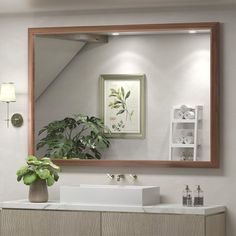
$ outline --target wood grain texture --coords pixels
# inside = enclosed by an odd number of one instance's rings
[[[28,35],[28,91],[28,140],[28,154],[34,154],[35,146],[34,138],[35,136],[35,109],[34,105],[35,101],[35,80],[34,76],[35,70],[34,51],[34,36],[29,30]]]
[[[131,167],[129,166],[136,167],[156,167],[154,166],[163,167],[169,167],[176,168],[174,167],[195,168],[210,168],[217,167],[213,165],[211,161],[195,161],[197,162],[189,161],[173,161],[165,160],[167,161],[161,160],[157,161],[153,160],[105,160],[79,160],[81,159],[76,160],[72,159],[66,160],[61,160],[55,159],[51,161],[60,166],[77,166],[75,165],[84,166],[95,166],[106,167],[104,166],[111,167]]]
[[[211,64],[210,68],[211,74],[210,78],[211,78],[210,100],[211,105],[210,110],[211,108],[211,137],[210,135],[211,143],[211,161],[212,167],[218,168],[220,163],[219,158],[219,151],[220,153],[219,144],[219,136],[219,117],[220,115],[219,110],[220,106],[219,101],[220,101],[219,86],[219,57],[220,59],[219,50],[219,36],[220,24],[216,23],[214,27],[211,28]]]
[[[100,213],[96,212],[82,212],[60,211],[33,210],[22,210],[2,209],[2,225],[1,236],[100,236]]]
[[[211,74],[211,89],[210,93],[211,109],[211,129],[210,133],[211,145],[211,154],[210,161],[198,161],[194,162],[178,161],[164,161],[158,160],[148,161],[132,160],[128,161],[118,160],[58,160],[54,162],[59,165],[66,165],[97,166],[128,167],[178,167],[201,168],[219,168],[219,28],[220,24],[217,22],[200,22],[198,23],[179,23],[157,24],[124,25],[94,26],[66,27],[29,28],[28,33],[28,57],[29,101],[28,144],[29,142],[28,149],[29,154],[34,154],[34,150],[35,142],[34,144],[35,122],[34,99],[34,90],[35,82],[34,73],[35,69],[34,54],[34,40],[35,36],[45,34],[58,34],[81,33],[98,33],[121,32],[139,32],[143,33],[152,31],[153,32],[163,30],[180,30],[203,29],[210,29],[211,33],[211,64],[210,68]]]
[[[117,25],[95,26],[87,26],[59,27],[55,27],[33,28],[29,28],[29,33],[32,34],[57,34],[78,33],[91,33],[95,32],[99,33],[114,32],[114,31],[119,32],[135,32],[140,31],[145,32],[159,30],[172,30],[185,29],[190,30],[194,28],[195,29],[207,29],[215,27],[215,25],[218,23],[214,22],[196,22],[192,23],[175,23],[153,24],[146,24],[124,25]]]
[[[209,216],[193,215],[158,214],[132,213],[93,212],[63,211],[31,210],[23,210],[3,209],[0,213],[0,222],[1,236],[84,236],[225,236],[225,214],[223,213]]]
[[[102,213],[102,236],[205,236],[205,221],[204,216],[188,215],[179,215],[157,214],[146,214],[124,213]]]
[[[223,213],[221,214],[220,214],[209,216],[206,217],[206,236],[225,236],[226,234],[225,218],[225,214]]]

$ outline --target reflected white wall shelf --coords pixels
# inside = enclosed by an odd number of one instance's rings
[[[178,144],[172,143],[171,146],[173,148],[194,148],[195,146],[195,144]]]
[[[175,123],[195,123],[195,119],[187,119],[189,120],[185,119],[173,119],[172,122]]]
[[[198,150],[200,146],[199,141],[198,135],[199,127],[199,122],[202,118],[202,114],[203,106],[199,105],[198,105],[194,107],[188,107],[185,112],[190,112],[193,116],[189,118],[184,116],[179,118],[179,114],[175,115],[179,112],[183,112],[181,110],[181,106],[175,107],[174,106],[171,112],[170,127],[169,155],[169,160],[176,160],[174,156],[175,149],[179,149],[179,152],[184,152],[185,149],[191,149],[189,153],[191,153],[191,158],[190,159],[186,157],[186,161],[187,160],[197,161]],[[184,137],[188,136],[189,131],[192,135],[192,142],[188,143],[184,143]],[[175,138],[179,139],[180,142],[176,142]],[[182,128],[177,128],[180,124]],[[179,156],[178,160],[182,160]],[[183,142],[180,141],[183,139]]]

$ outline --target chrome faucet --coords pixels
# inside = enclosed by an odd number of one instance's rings
[[[116,178],[117,182],[120,182],[120,180],[125,178],[125,175],[123,174],[118,174]]]

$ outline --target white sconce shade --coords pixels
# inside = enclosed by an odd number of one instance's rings
[[[6,83],[2,83],[1,85],[0,94],[0,101],[5,102],[15,102],[16,100],[15,90],[15,86],[14,83],[10,82]]]
[[[6,82],[1,84],[0,93],[0,101],[5,102],[6,102],[7,106],[7,119],[6,117],[7,125],[8,129],[9,127],[9,123],[11,119],[11,122],[14,127],[21,127],[23,123],[23,118],[21,114],[17,113],[13,114],[10,120],[9,116],[9,106],[10,102],[14,102],[16,101],[15,86],[13,82]]]

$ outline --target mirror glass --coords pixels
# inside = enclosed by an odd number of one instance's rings
[[[94,32],[51,32],[35,34],[33,38],[34,48],[34,68],[33,72],[34,86],[34,141],[35,145],[34,152],[39,156],[44,156],[46,152],[45,146],[36,151],[36,145],[45,134],[38,135],[39,131],[50,122],[79,114],[104,118],[104,110],[109,114],[109,109],[113,108],[112,115],[106,115],[111,132],[118,135],[111,135],[110,147],[101,151],[101,160],[138,161],[166,161],[184,163],[211,162],[212,136],[212,83],[212,29],[205,27],[187,28],[137,30],[133,29],[124,31],[120,30],[98,30]],[[132,111],[132,119],[137,119],[142,125],[142,135],[135,137],[129,135],[125,137],[119,135],[130,123],[124,110],[122,115],[122,106],[113,107],[108,105],[120,100],[112,94],[112,86],[125,96],[130,93],[126,99],[128,106],[132,107],[131,94],[138,104],[143,103],[143,108],[139,110],[139,106]],[[130,81],[125,80],[130,76],[139,76],[142,75],[142,82],[138,93],[132,92],[135,86],[129,86]],[[104,85],[103,76],[108,79]],[[107,96],[105,91],[103,86],[107,87]],[[114,80],[109,80],[110,76]]]

